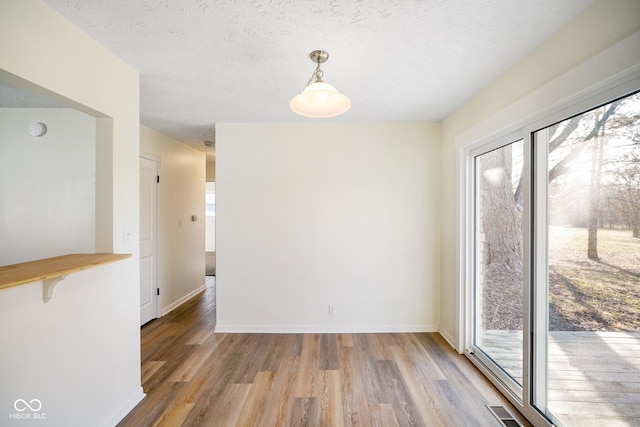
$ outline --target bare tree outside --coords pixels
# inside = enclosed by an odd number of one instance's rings
[[[640,144],[637,144],[634,151],[630,155],[622,157],[617,162],[619,166],[612,174],[613,181],[610,185],[610,201],[611,207],[617,211],[623,221],[617,221],[630,229],[634,238],[640,238]]]
[[[482,238],[481,259],[483,290],[482,296],[483,312],[482,324],[485,329],[499,329],[522,330],[522,274],[523,270],[522,237],[522,200],[517,200],[516,193],[521,182],[523,142],[518,141],[484,154],[477,159],[479,193],[478,198],[481,228],[480,233]]]
[[[548,180],[549,184],[550,258],[550,275],[550,330],[603,330],[640,331],[640,196],[640,95],[636,94],[558,123],[548,128],[550,134]],[[482,324],[484,329],[522,330],[522,163],[511,144],[483,155],[477,160],[479,219],[481,247],[478,247],[482,294]]]

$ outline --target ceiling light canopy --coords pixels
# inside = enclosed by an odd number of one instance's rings
[[[349,98],[336,90],[333,86],[323,81],[322,78],[324,73],[320,68],[320,64],[327,61],[329,55],[326,51],[316,50],[310,53],[310,57],[312,61],[317,63],[316,69],[308,81],[306,86],[301,93],[293,97],[290,102],[290,107],[292,111],[302,116],[314,118],[324,118],[336,116],[348,111],[351,106],[351,102]]]

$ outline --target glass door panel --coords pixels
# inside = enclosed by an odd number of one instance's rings
[[[533,139],[537,149],[545,152],[535,161],[546,161],[545,188],[533,188],[547,212],[539,212],[534,227],[543,225],[545,230],[536,243],[541,248],[537,262],[543,273],[534,281],[534,337],[540,337],[533,342],[534,366],[532,403],[558,425],[576,426],[595,425],[640,426],[640,291],[640,96],[636,94],[597,108],[536,132]]]
[[[516,395],[521,396],[523,352],[523,306],[522,193],[523,141],[519,140],[496,149],[474,156],[474,318],[474,351]]]

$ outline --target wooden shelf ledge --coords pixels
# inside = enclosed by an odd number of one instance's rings
[[[116,254],[98,253],[96,254],[71,254],[22,263],[4,266],[0,267],[0,289],[2,289],[42,280],[43,282],[43,299],[45,303],[51,299],[53,288],[59,281],[65,278],[69,274],[78,271],[84,270],[131,257],[131,254]]]

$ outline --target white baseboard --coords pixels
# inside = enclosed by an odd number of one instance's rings
[[[202,286],[189,293],[161,310],[161,317],[167,314],[176,308],[189,300],[202,292],[206,289],[206,285],[204,283]]]
[[[104,422],[101,426],[107,427],[111,427],[115,426],[130,413],[132,409],[146,397],[142,387],[138,387],[140,388],[116,410],[109,419]]]
[[[421,332],[438,332],[438,325],[290,325],[286,324],[264,325],[251,325],[223,324],[217,323],[215,329],[215,333],[398,333]]]

